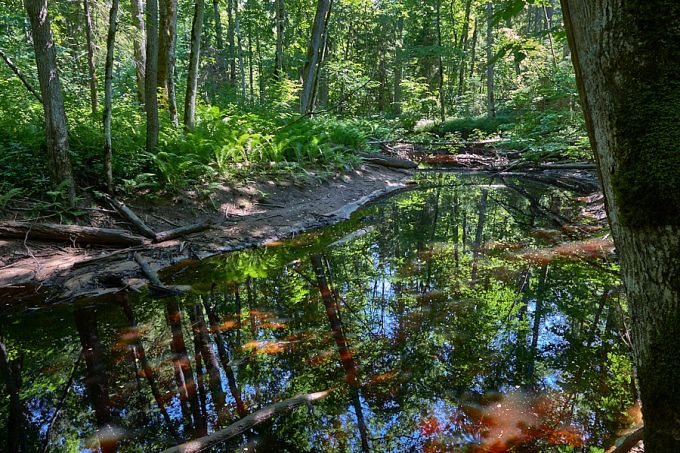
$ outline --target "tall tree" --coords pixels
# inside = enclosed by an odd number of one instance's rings
[[[496,116],[494,89],[495,89],[494,82],[495,73],[494,56],[494,38],[493,34],[494,18],[494,7],[493,2],[487,2],[486,7],[487,30],[486,39],[486,74],[487,96],[487,114],[490,118]]]
[[[68,129],[63,98],[56,60],[56,48],[52,34],[47,0],[24,0],[24,5],[31,24],[31,29],[41,94],[43,101],[48,160],[53,179],[56,184],[66,184],[68,188],[68,195],[71,203],[75,203],[75,187],[69,155]]]
[[[322,48],[324,41],[324,35],[326,31],[327,17],[331,8],[332,0],[318,0],[313,24],[307,52],[307,60],[302,73],[303,83],[300,99],[300,105],[301,113],[306,114],[311,112],[313,108],[314,87],[316,86],[316,77],[318,72],[317,68],[320,63]]]
[[[104,137],[104,151],[103,155],[104,167],[104,173],[107,189],[109,193],[113,192],[112,152],[112,130],[112,80],[115,39],[117,28],[117,18],[119,6],[119,0],[113,0],[109,17],[109,28],[107,38],[107,51],[105,69],[105,103],[103,119]]]
[[[633,319],[634,356],[638,370],[644,422],[645,450],[652,452],[680,451],[680,404],[678,354],[680,347],[680,182],[680,79],[678,75],[680,68],[680,3],[672,0],[561,0],[580,94],[587,121],[591,143],[595,151],[613,235],[619,253],[622,271]]]
[[[163,94],[163,103],[170,113],[173,124],[178,125],[178,118],[176,102],[174,77],[176,58],[177,12],[177,0],[159,0],[159,19],[158,52],[157,86]]]
[[[196,101],[200,60],[200,54],[202,31],[203,22],[204,0],[196,0],[192,25],[189,64],[187,80],[187,89],[185,98],[184,121],[184,125],[187,130],[192,130],[194,126]]]
[[[282,78],[284,65],[283,63],[284,43],[285,15],[285,4],[284,0],[275,0],[276,40],[275,62],[274,75],[275,80],[279,80]]]
[[[142,0],[131,0],[131,8],[133,23],[136,29],[136,33],[133,37],[133,45],[135,60],[135,69],[137,84],[137,93],[139,104],[145,104],[145,82],[146,60],[146,34],[144,16],[144,4]]]
[[[95,61],[95,42],[93,34],[90,0],[83,0],[87,49],[88,61],[88,65],[90,80],[89,79],[90,88],[91,108],[93,117],[98,114],[98,100],[97,81]]]
[[[158,43],[158,0],[148,0],[146,6],[147,45],[146,50],[145,93],[145,103],[147,116],[146,127],[146,148],[147,152],[153,152],[158,144],[159,125],[158,108],[157,83]]]

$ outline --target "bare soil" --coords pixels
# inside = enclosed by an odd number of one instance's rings
[[[218,187],[209,199],[195,192],[186,192],[171,199],[152,203],[141,200],[125,200],[127,205],[156,233],[205,220],[215,224],[209,230],[179,239],[157,244],[149,244],[125,249],[72,243],[56,243],[27,240],[0,240],[0,309],[33,299],[58,300],[100,296],[127,290],[137,290],[149,283],[134,257],[137,252],[155,271],[186,260],[200,260],[225,252],[247,248],[291,237],[301,232],[339,222],[361,206],[404,186],[412,172],[367,164],[344,175],[339,175],[325,182],[296,185],[290,182],[262,181],[246,185]],[[104,203],[91,211],[84,225],[110,228],[133,229]]]

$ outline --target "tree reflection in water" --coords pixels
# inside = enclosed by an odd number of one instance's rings
[[[273,415],[220,448],[229,450],[248,445],[249,451],[547,451],[559,447],[566,452],[607,445],[629,421],[625,415],[637,399],[629,359],[626,302],[620,293],[613,248],[603,228],[586,215],[586,200],[560,189],[519,180],[496,181],[448,175],[423,176],[417,187],[359,212],[349,222],[267,247],[174,267],[164,272],[164,281],[192,286],[192,291],[182,296],[157,300],[149,294],[118,295],[111,300],[79,301],[75,304],[17,308],[2,315],[3,378],[0,420],[11,448],[41,449],[49,424],[49,448],[55,452],[99,447],[102,451],[154,451],[219,430],[256,411],[296,395],[333,389],[329,396],[310,405]],[[81,346],[84,365],[76,367],[72,384],[69,377]],[[66,384],[73,388],[60,406]]]

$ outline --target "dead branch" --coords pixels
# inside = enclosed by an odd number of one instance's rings
[[[160,243],[172,240],[181,237],[206,230],[210,228],[213,225],[209,222],[202,222],[193,224],[162,232],[155,234],[155,242]]]
[[[139,233],[148,238],[154,240],[156,236],[155,232],[149,227],[129,208],[126,205],[115,198],[108,195],[103,195],[104,199],[126,220],[135,226]]]

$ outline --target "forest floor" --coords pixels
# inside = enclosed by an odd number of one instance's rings
[[[185,260],[199,260],[222,253],[251,247],[291,237],[301,232],[329,225],[343,220],[360,207],[391,192],[405,187],[412,172],[367,164],[323,182],[300,184],[268,180],[232,186],[222,185],[207,198],[194,191],[187,191],[167,200],[158,201],[130,200],[127,205],[156,233],[199,222],[211,223],[209,229],[179,239],[124,248],[71,242],[38,241],[33,239],[0,239],[0,301],[11,306],[29,300],[64,300],[113,294],[125,290],[137,290],[153,281],[139,261],[145,263],[152,273]],[[86,226],[135,230],[103,201],[99,207],[89,210]],[[15,213],[7,212],[2,220],[23,220]]]

